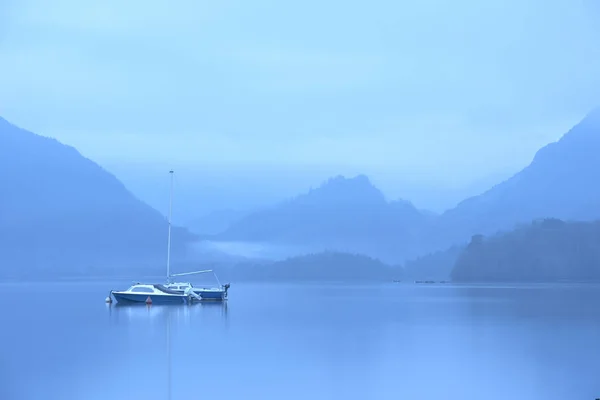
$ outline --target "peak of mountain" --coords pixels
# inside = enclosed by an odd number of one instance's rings
[[[311,189],[308,193],[298,196],[289,202],[298,205],[322,207],[363,206],[380,206],[385,204],[385,198],[382,192],[373,185],[366,175],[359,175],[349,179],[339,175],[328,180],[315,189]]]
[[[600,108],[591,112],[556,142],[546,145],[537,152],[531,164],[507,180],[495,186],[483,194],[468,199],[462,202],[455,208],[443,214],[437,224],[438,234],[457,237],[464,241],[474,233],[491,234],[501,230],[512,229],[516,224],[529,222],[536,219],[557,218],[568,220],[588,220],[600,218],[600,156]]]
[[[0,186],[2,190],[0,198],[0,252],[10,260],[9,264],[27,269],[101,266],[106,264],[162,262],[165,256],[167,222],[161,214],[132,195],[117,178],[92,161],[82,156],[75,148],[65,145],[54,139],[41,136],[17,127],[4,119],[0,119]],[[174,229],[175,243],[181,243],[191,237],[185,230]],[[181,246],[174,244],[174,253],[181,252]]]
[[[569,159],[560,156],[576,155],[588,158],[596,158],[594,151],[600,149],[600,107],[587,114],[582,121],[577,124],[556,142],[548,144],[540,149],[536,154],[532,164],[549,162],[562,161],[562,165],[571,165],[576,166],[576,163],[568,163]],[[572,160],[576,162],[582,160]]]
[[[366,176],[359,175],[352,178],[337,176],[328,180],[318,187],[285,202],[263,210],[251,213],[233,224],[225,231],[217,236],[217,240],[229,241],[262,242],[304,246],[316,251],[330,250],[341,251],[354,251],[395,261],[394,257],[402,257],[403,252],[409,248],[415,232],[421,230],[431,217],[419,212],[411,203],[401,200],[388,203],[381,191],[374,186]]]

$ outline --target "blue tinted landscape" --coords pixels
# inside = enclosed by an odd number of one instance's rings
[[[600,397],[600,200],[600,8],[594,0],[422,1],[325,2],[146,0],[83,2],[72,0],[4,0],[0,6],[0,400],[195,399],[594,399]]]

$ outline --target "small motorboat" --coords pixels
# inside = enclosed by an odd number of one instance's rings
[[[111,294],[117,302],[126,303],[141,303],[164,304],[189,304],[192,300],[192,296],[188,293],[172,290],[160,284],[147,284],[137,283],[123,291],[111,291]]]

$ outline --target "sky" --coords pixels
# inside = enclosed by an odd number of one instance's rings
[[[558,138],[600,102],[600,4],[595,0],[526,0],[316,1],[103,0],[0,0],[0,115],[23,128],[67,142],[118,175],[144,197],[159,196],[152,183],[165,178],[161,171],[177,167],[184,182],[203,182],[203,190],[214,190],[214,198],[258,191],[257,202],[288,195],[338,174],[367,173],[389,197],[402,197],[428,208],[441,209],[527,165],[539,147]],[[235,207],[235,200],[220,200]]]

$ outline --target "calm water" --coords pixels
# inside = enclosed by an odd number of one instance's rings
[[[594,399],[600,395],[600,287],[587,285],[510,287],[389,284],[385,285],[232,285],[228,305],[162,306],[109,306],[103,303],[109,289],[125,287],[126,283],[0,284],[1,323],[0,328],[0,400],[24,399],[192,399],[204,398],[249,399],[559,399]]]

